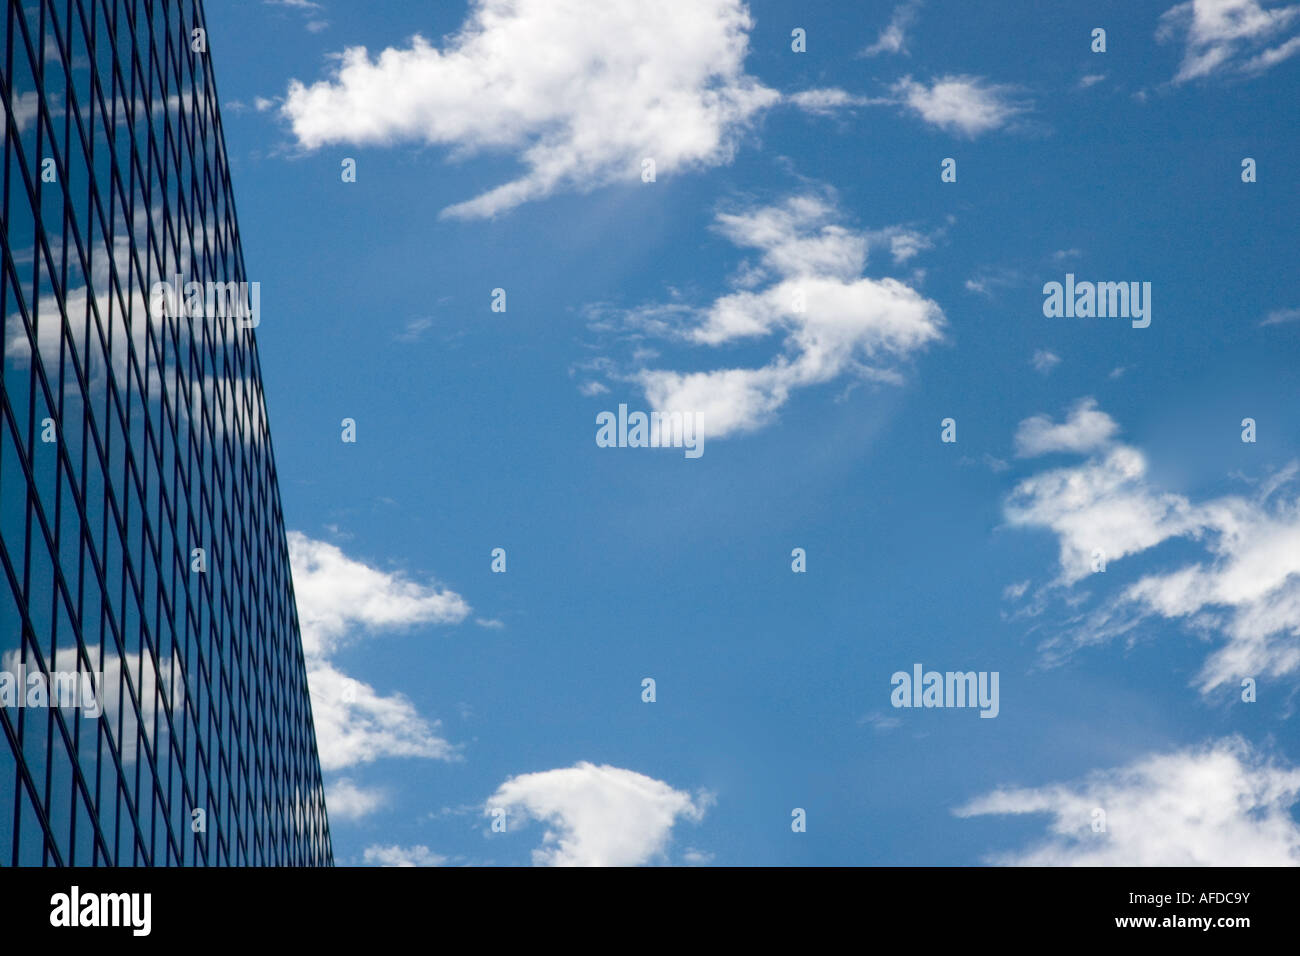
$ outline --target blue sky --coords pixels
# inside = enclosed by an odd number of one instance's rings
[[[206,10],[249,277],[261,283],[260,356],[325,765],[338,863],[974,864],[983,862],[1262,863],[1300,861],[1300,749],[1293,718],[1300,665],[1300,407],[1295,104],[1300,58],[1300,5],[1236,0],[1174,4],[765,3],[322,3],[211,3]],[[1000,674],[1000,710],[892,707],[891,676],[913,667]],[[597,447],[596,415],[619,407],[699,413],[705,450]],[[1046,318],[1043,285],[1077,281],[1151,283],[1149,328],[1120,317]],[[506,549],[506,573],[491,572],[492,549]],[[356,420],[356,443],[341,441],[342,419]]]

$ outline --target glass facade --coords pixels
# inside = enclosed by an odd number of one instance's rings
[[[4,351],[0,414],[0,865],[329,865],[332,855],[283,523],[254,339],[259,296],[245,274],[201,4],[166,0],[8,0],[3,17],[0,333]],[[227,296],[235,282],[243,309],[183,306],[192,287]],[[158,283],[172,283],[183,295],[162,295]]]

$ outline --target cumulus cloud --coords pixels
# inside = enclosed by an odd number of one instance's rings
[[[520,177],[443,211],[457,217],[488,217],[561,189],[585,190],[617,180],[639,181],[641,159],[654,158],[659,175],[729,163],[741,135],[760,111],[780,101],[780,95],[744,72],[751,18],[742,0],[696,0],[672,5],[671,11],[639,0],[583,0],[559,4],[549,0],[474,0],[464,25],[439,49],[417,34],[405,48],[389,47],[373,58],[364,47],[350,47],[340,55],[333,77],[309,84],[291,80],[282,110],[299,144],[308,150],[335,143],[380,144],[419,142],[452,147],[457,156],[490,149],[514,154],[526,171]]]
[[[953,75],[934,79],[929,85],[914,80],[909,76],[900,79],[891,89],[898,101],[928,123],[949,132],[973,138],[983,133],[1003,127],[1015,117],[1028,109],[1027,105],[1017,100],[1015,87],[992,84],[978,77]]]
[[[1004,502],[1004,516],[1011,527],[1048,529],[1058,537],[1060,554],[1059,586],[1072,586],[1091,574],[1094,555],[1100,551],[1113,574],[1116,562],[1178,538],[1201,546],[1203,559],[1149,572],[1124,587],[1116,596],[1080,617],[1072,628],[1043,646],[1049,655],[1123,636],[1150,616],[1180,621],[1220,642],[1196,679],[1204,693],[1247,677],[1284,677],[1300,673],[1300,497],[1287,499],[1279,493],[1300,474],[1300,465],[1293,464],[1265,481],[1255,496],[1226,495],[1195,502],[1183,495],[1163,491],[1151,483],[1145,458],[1137,449],[1111,444],[1080,465],[1047,471],[1022,480]]]
[[[326,788],[326,800],[329,816],[333,819],[344,819],[355,820],[370,814],[379,809],[387,802],[387,795],[384,790],[377,788],[367,788],[358,785],[350,779],[341,778]]]
[[[417,845],[406,847],[395,845],[373,845],[366,848],[363,855],[364,861],[367,865],[390,867],[432,867],[446,865],[447,858],[431,851],[427,846]]]
[[[352,678],[331,663],[331,654],[364,633],[422,624],[453,624],[462,622],[472,609],[455,591],[411,581],[401,574],[382,571],[351,558],[335,546],[292,530],[287,537],[321,765],[324,770],[337,770],[389,756],[454,760],[459,756],[456,748],[440,735],[440,723],[422,718],[413,703],[402,694],[382,695],[370,685]]]
[[[1047,528],[1059,537],[1061,581],[1070,585],[1091,574],[1093,553],[1100,550],[1110,562],[1152,548],[1172,537],[1188,534],[1200,528],[1199,514],[1183,496],[1160,493],[1146,482],[1147,460],[1136,450],[1122,445],[1082,465],[1052,470],[1028,477],[1018,484],[1004,505],[1004,516],[1010,526]]]
[[[370,685],[349,676],[329,663],[308,660],[308,679],[318,748],[322,769],[331,771],[371,762],[382,757],[410,757],[449,760],[458,759],[458,750],[441,736],[441,723],[424,719],[410,700],[400,693],[381,695]]]
[[[1156,35],[1159,42],[1182,40],[1184,47],[1183,59],[1172,82],[1178,84],[1220,73],[1257,74],[1265,71],[1300,52],[1300,4],[1266,5],[1257,0],[1189,0],[1171,8],[1161,16]]]
[[[348,557],[336,545],[312,539],[298,531],[289,531],[288,542],[304,650],[309,657],[326,657],[361,628],[391,628],[423,623],[448,624],[460,623],[469,615],[471,609],[461,596],[445,588],[413,582],[400,574],[381,571]]]
[[[1011,865],[1079,866],[1300,866],[1300,828],[1293,814],[1300,792],[1300,769],[1271,761],[1235,736],[1174,752],[1146,756],[1125,767],[1096,772],[1080,782],[1031,788],[1003,788],[981,797],[955,811],[958,816],[1044,814],[1050,818],[1045,836],[1031,847],[993,857],[993,862]],[[1104,811],[1105,831],[1094,832],[1095,810]]]
[[[520,775],[508,779],[487,802],[485,814],[502,807],[509,813],[522,813],[547,825],[541,846],[532,851],[534,866],[637,866],[663,858],[677,820],[700,821],[712,800],[706,793],[693,796],[643,774],[611,766],[580,762],[573,767]]]
[[[1046,415],[1034,416],[1020,422],[1015,438],[1018,457],[1032,457],[1053,452],[1088,452],[1106,445],[1118,430],[1118,426],[1110,416],[1098,410],[1094,398],[1085,398],[1077,403],[1064,423],[1056,424]],[[1040,372],[1048,372],[1061,360],[1054,354],[1040,350],[1032,358],[1033,366]]]
[[[719,347],[780,335],[783,350],[763,367],[684,372],[666,369],[642,369],[634,375],[655,411],[695,413],[710,440],[757,429],[769,423],[795,390],[828,382],[850,372],[878,381],[898,382],[897,364],[942,336],[943,316],[939,306],[897,279],[864,277],[869,250],[876,246],[887,249],[895,263],[905,261],[930,244],[927,237],[901,227],[863,232],[844,227],[833,204],[819,195],[795,195],[779,205],[719,213],[715,228],[735,245],[756,251],[759,259],[742,272],[739,289],[700,309],[680,302],[651,306],[628,313],[627,320],[696,346]]]

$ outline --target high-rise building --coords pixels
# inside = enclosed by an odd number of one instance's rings
[[[253,328],[260,322],[258,286],[246,278],[201,3],[189,0],[8,0],[1,36],[0,341],[3,345],[0,435],[0,865],[329,865],[332,855],[303,654]]]

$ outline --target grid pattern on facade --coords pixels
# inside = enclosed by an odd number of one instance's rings
[[[165,0],[8,0],[3,22],[0,310],[3,374],[0,390],[0,678],[11,675],[0,719],[0,865],[320,865],[332,862],[321,778],[253,331],[230,319],[188,318],[160,311],[149,290],[174,276],[199,283],[246,281],[213,78],[200,3]],[[100,702],[32,701],[31,686],[92,686]]]

